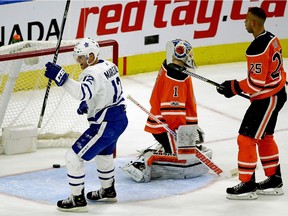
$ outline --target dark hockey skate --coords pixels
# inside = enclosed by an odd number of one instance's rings
[[[57,208],[59,211],[72,212],[86,212],[88,211],[87,207],[87,203],[84,195],[84,191],[83,189],[81,195],[77,196],[73,196],[72,194],[69,198],[63,200],[59,200],[57,203]]]
[[[117,201],[116,194],[117,196],[114,186],[114,179],[112,185],[112,186],[108,188],[102,188],[102,186],[99,190],[95,191],[88,192],[86,198],[92,201],[100,201],[115,202]]]
[[[280,166],[280,164],[277,168],[276,173],[263,181],[257,183],[257,189],[256,193],[259,195],[283,195],[284,193],[282,189],[283,184],[281,175]]]
[[[226,193],[227,193],[226,197],[227,199],[238,200],[250,200],[257,199],[258,197],[256,193],[257,185],[257,184],[255,181],[255,172],[252,176],[250,181],[248,182],[242,182],[235,186],[230,188],[227,188]]]

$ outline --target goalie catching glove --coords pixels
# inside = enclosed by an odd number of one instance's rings
[[[239,83],[237,80],[227,80],[221,84],[221,86],[216,88],[217,92],[223,95],[227,98],[230,98],[236,95],[236,94],[240,94],[244,91],[240,88]]]
[[[49,62],[44,66],[46,67],[45,76],[50,79],[56,81],[54,82],[58,85],[56,86],[62,86],[68,78],[69,74],[67,74],[65,70],[60,66],[51,62]]]

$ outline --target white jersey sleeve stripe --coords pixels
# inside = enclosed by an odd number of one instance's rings
[[[82,83],[81,88],[81,89],[83,96],[81,100],[86,100],[91,99],[93,95],[92,96],[92,92],[88,84],[86,83]]]

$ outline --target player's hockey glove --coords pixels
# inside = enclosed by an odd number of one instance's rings
[[[77,113],[80,115],[87,114],[88,112],[88,107],[86,101],[82,101],[80,104],[78,110],[77,108]]]
[[[44,66],[46,67],[45,76],[50,79],[56,81],[54,82],[58,85],[56,86],[62,86],[68,78],[69,74],[67,74],[65,70],[60,66],[51,62],[49,62]]]
[[[223,82],[220,87],[218,87],[216,88],[218,93],[223,94],[226,98],[230,98],[237,94],[243,93],[242,92],[243,90],[241,89],[237,80],[228,80],[224,82]]]

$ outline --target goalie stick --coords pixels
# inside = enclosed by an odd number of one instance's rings
[[[215,173],[220,176],[227,177],[234,177],[238,175],[238,170],[237,168],[232,170],[227,174],[220,168],[211,160],[198,149],[196,147],[196,157],[207,167]],[[130,95],[128,95],[127,98],[128,99],[136,105],[142,110],[150,117],[157,122],[157,123],[162,125],[165,130],[171,134],[176,140],[177,138],[177,134],[166,125],[162,122],[155,116],[146,109],[140,104]]]
[[[56,48],[53,59],[53,61],[54,65],[57,61],[58,55],[60,48],[61,43],[63,34],[66,21],[67,15],[69,10],[70,2],[72,0],[67,0],[64,12],[61,26],[60,33],[57,43]],[[41,111],[38,123],[38,128],[41,128],[42,123],[45,111],[48,98],[52,82],[51,78],[50,80],[49,78],[48,83],[46,89],[45,95],[44,97]]]
[[[219,88],[225,88],[220,84],[196,74],[189,69],[190,68],[185,66],[185,70],[181,70],[182,73],[186,74],[203,81],[213,85]],[[168,41],[166,45],[166,61],[167,65],[171,63],[172,63],[172,58],[174,51],[174,45],[172,41]],[[238,94],[238,95],[247,99],[249,99],[251,98],[247,95],[242,93]]]

